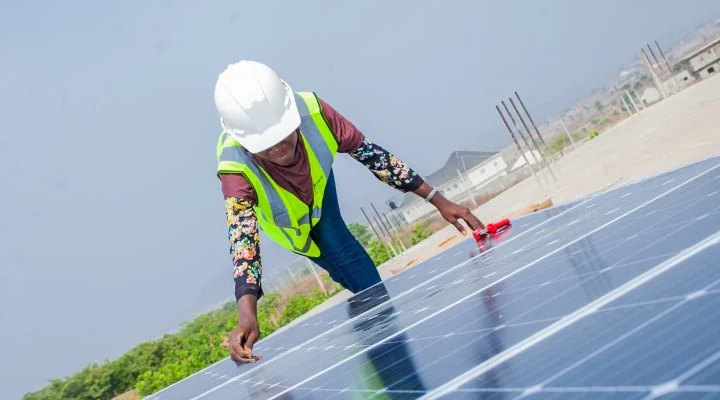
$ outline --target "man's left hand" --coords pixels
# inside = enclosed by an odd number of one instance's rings
[[[445,220],[452,224],[464,235],[467,233],[465,227],[461,224],[460,220],[463,220],[467,224],[471,231],[473,231],[478,228],[484,229],[485,227],[483,223],[474,215],[472,213],[469,208],[456,204],[440,196],[435,196],[432,202],[436,207]]]

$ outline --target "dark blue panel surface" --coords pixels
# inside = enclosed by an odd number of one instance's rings
[[[714,400],[718,398],[717,394],[713,393],[703,392],[701,388],[693,388],[689,389],[685,389],[689,391],[677,393],[672,393],[664,395],[657,398],[664,400]]]
[[[646,399],[650,393],[646,391],[617,391],[607,388],[599,388],[595,391],[589,391],[581,389],[573,389],[558,391],[550,391],[531,394],[523,398],[534,400],[567,400],[572,399],[605,400],[609,400],[624,399],[622,400]],[[504,399],[511,399],[518,396],[512,396],[504,397]]]
[[[699,253],[584,319],[552,336],[546,341],[533,347],[495,370],[505,374],[507,381],[503,385],[528,388],[540,386],[549,390],[567,388],[597,388],[651,391],[669,382],[676,382],[683,391],[683,385],[696,386],[691,390],[700,391],[699,385],[707,385],[706,392],[720,397],[720,295],[720,244]],[[465,390],[493,387],[493,381],[485,374],[464,386]]]
[[[719,162],[713,159],[513,221],[513,228],[481,249],[470,239],[369,290],[258,343],[255,349],[265,358],[257,364],[237,366],[227,359],[157,394],[154,398],[323,398],[416,398],[444,387],[447,382],[505,352],[513,346],[652,269],[720,229],[720,168],[707,172]],[[717,332],[685,314],[701,310],[706,314],[718,308],[712,289],[666,315],[668,308],[713,279],[718,270],[704,270],[696,274],[682,273],[678,267],[635,289],[603,309],[566,328],[509,361],[464,383],[450,398],[513,398],[653,318],[694,325],[671,335],[667,326],[659,325],[662,335],[653,343],[636,343],[646,353],[638,353],[638,363],[664,338],[676,340],[689,332],[694,335]],[[572,398],[585,390],[595,398],[611,397],[617,386],[607,373],[608,382],[581,380],[572,368],[555,379],[573,379],[560,385],[554,380],[529,398]],[[698,380],[694,385],[717,384],[717,363],[713,361],[689,378]],[[718,348],[685,345],[686,363],[677,363],[677,371]],[[628,383],[632,388],[622,392],[624,398],[644,397],[655,387]],[[592,372],[611,366],[614,359],[598,358]],[[656,357],[658,363],[677,362],[678,357]],[[707,250],[696,257],[718,257]],[[664,378],[654,370],[648,376]]]

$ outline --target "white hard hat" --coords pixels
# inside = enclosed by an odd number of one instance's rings
[[[243,60],[228,66],[218,77],[215,87],[214,98],[223,129],[251,153],[257,153],[267,149],[283,140],[295,131],[301,122],[291,87],[285,82],[269,67],[259,62]]]

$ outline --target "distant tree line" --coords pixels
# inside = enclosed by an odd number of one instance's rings
[[[184,326],[177,334],[166,334],[160,339],[142,343],[115,360],[107,361],[101,364],[93,363],[71,376],[64,379],[53,379],[44,389],[24,395],[24,400],[41,400],[70,399],[81,400],[110,399],[134,389],[142,396],[149,395],[186,377],[228,356],[227,343],[227,333],[237,324],[237,311],[234,302],[229,302],[222,308],[199,316]],[[262,337],[266,336],[318,305],[339,291],[339,287],[335,286],[326,295],[315,289],[310,295],[296,294],[284,297],[277,293],[267,293],[258,304],[258,316]]]

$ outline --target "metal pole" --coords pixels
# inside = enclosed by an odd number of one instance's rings
[[[387,213],[383,213],[382,215],[390,226],[391,226],[391,229],[399,243],[402,247],[404,251],[408,250],[402,241],[402,240],[397,232],[395,225],[391,223],[388,217],[387,218]]]
[[[385,223],[383,219],[381,218],[380,214],[377,209],[371,201],[371,206],[377,217],[380,221],[381,225],[388,237],[392,240],[392,235],[390,235],[390,231],[388,227]]]
[[[407,226],[407,222],[402,214],[402,213],[398,207],[393,208],[388,205],[390,209],[391,216],[393,217],[393,221],[396,223],[399,230],[402,230],[403,227]]]
[[[621,99],[626,108],[627,111],[629,115],[633,115],[632,109],[627,102],[623,96]]]
[[[624,91],[627,96],[627,98],[635,110],[636,113],[639,113],[639,109],[637,105],[631,95],[628,90],[626,90]]]
[[[474,197],[474,194],[470,191],[468,187],[465,183],[465,181],[461,173],[457,168],[456,171],[458,174],[460,181],[460,185],[462,186],[466,193],[470,198],[470,199],[476,208],[478,205]]]
[[[392,252],[395,257],[397,253],[397,252],[392,244],[392,238],[388,236],[386,232],[382,229],[382,224],[380,224],[375,216],[373,216],[373,219],[378,227],[378,229],[386,240],[388,246]]]
[[[676,85],[675,90],[677,93],[680,89],[680,83],[677,79],[677,78],[666,57],[664,53],[656,40],[654,40],[654,42],[660,54],[662,59],[663,59],[668,70]]]
[[[505,109],[505,110],[516,129],[519,135],[522,139],[527,149],[529,149],[533,159],[535,160],[538,168],[538,176],[543,168],[540,161],[532,148],[523,134],[516,121],[509,110],[509,109],[504,102],[505,101],[501,101],[501,103]]]
[[[397,228],[400,232],[407,225],[405,219],[404,221],[404,217],[400,211],[396,209],[391,209],[390,212],[391,218],[392,216],[392,220],[396,225]]]
[[[385,251],[388,256],[390,258],[390,254],[384,244],[384,242],[381,238],[377,231],[370,220],[362,207],[360,207],[362,212],[366,219],[369,225],[375,234],[380,244],[381,244]]]
[[[645,109],[646,107],[642,102],[640,98],[635,90],[630,90],[631,95],[635,95],[633,96],[633,100],[637,99],[638,101],[635,103],[640,105],[640,109]]]
[[[667,59],[657,41],[655,40],[654,42],[658,50],[666,65],[668,70],[672,72],[672,68],[671,68]]]
[[[400,247],[401,245],[405,251],[406,249],[399,237],[393,226],[387,218],[383,219],[381,215],[376,208],[371,201],[371,205],[374,211],[380,220],[391,239],[392,239],[394,233],[396,241],[400,242]]]
[[[512,98],[508,98],[513,108],[521,122],[528,136],[531,140],[533,144],[540,154],[544,163],[547,167],[553,179],[557,182],[557,178],[554,173],[551,167],[550,162],[544,157],[542,157],[542,151],[540,147],[532,134],[515,104]]]
[[[407,219],[404,214],[400,211],[398,210],[394,210],[393,215],[397,218],[401,225],[400,226],[404,228],[408,227],[409,223]]]
[[[324,285],[320,277],[316,271],[313,264],[312,263],[309,259],[305,258],[306,262],[316,279],[319,286],[324,294],[327,294],[327,290]]]
[[[643,61],[650,74],[657,89],[661,93],[662,99],[666,99],[667,95],[661,82],[655,71],[652,67],[645,51],[641,47],[640,54]]]
[[[660,71],[663,71],[663,69],[662,65],[657,58],[650,45],[648,44],[646,44],[648,49]]]
[[[514,92],[517,98],[520,103],[522,108],[527,116],[537,135],[540,139],[543,144],[547,147],[547,145],[539,131],[531,116],[528,111],[519,95],[517,91]],[[571,141],[574,145],[574,140],[573,142],[571,138]]]
[[[390,243],[392,243],[394,239],[393,238],[390,232],[390,230],[385,224],[385,223],[379,213],[375,207],[373,203],[371,203],[371,207],[372,207],[380,222],[380,226],[383,228],[389,239]],[[395,252],[394,247],[393,245],[393,252]]]
[[[298,282],[297,278],[294,275],[289,268],[286,268],[292,280],[296,283]]]
[[[540,161],[534,153],[534,151],[530,145],[526,138],[509,109],[503,101],[500,101],[514,126],[518,134],[521,138],[527,149],[530,150],[531,154],[538,164]]]
[[[394,211],[391,207],[389,211],[390,215],[390,220],[393,227],[394,228],[398,230],[400,230],[401,225],[399,223],[395,215],[394,216]]]
[[[515,136],[507,122],[499,107],[500,106],[495,105],[496,109],[514,142],[518,150],[525,161],[528,165],[530,164],[525,154],[522,150]],[[530,168],[533,176],[535,178],[536,182],[540,187],[544,189],[544,186],[543,186],[535,173],[534,169]]]
[[[565,123],[564,118],[565,117],[561,117],[560,121],[566,134],[569,139],[572,146],[576,145]]]

